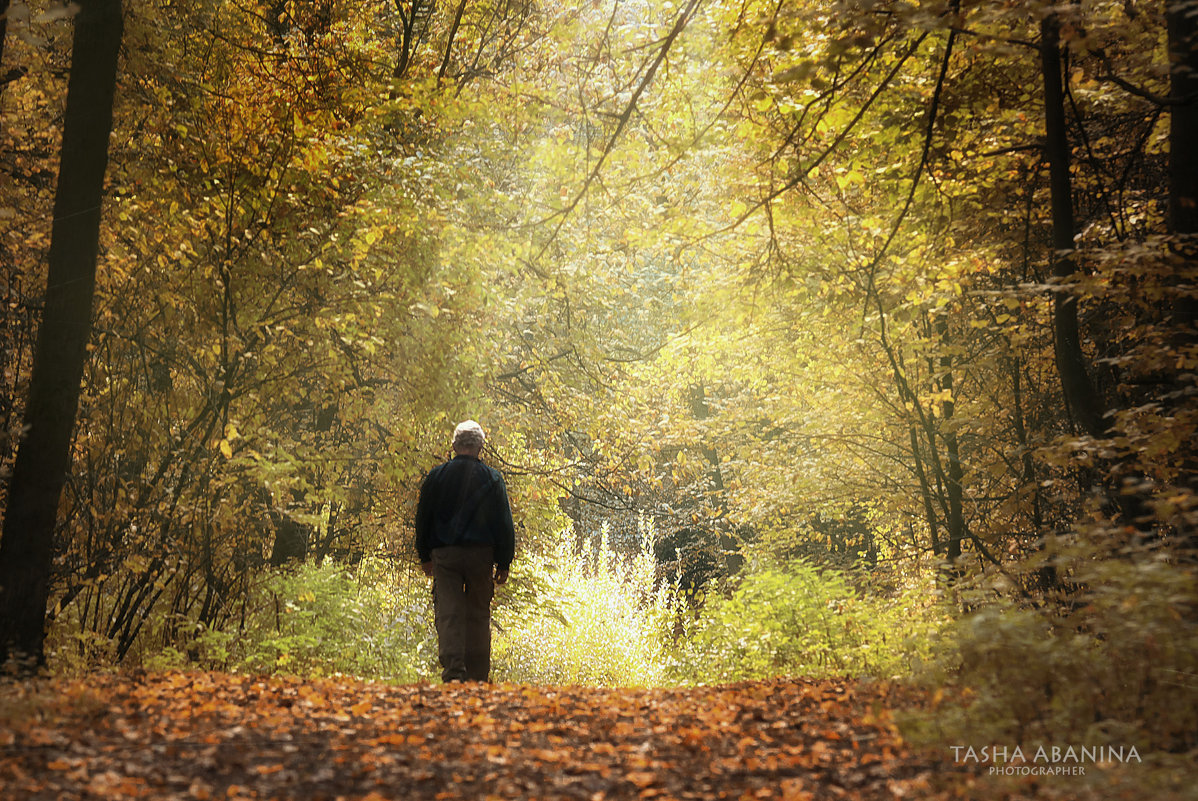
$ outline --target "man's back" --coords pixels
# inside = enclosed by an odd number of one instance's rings
[[[502,474],[478,460],[486,436],[476,421],[461,422],[453,434],[454,459],[432,469],[422,485],[416,515],[416,545],[425,574],[433,578],[435,622],[438,634],[438,649],[443,681],[488,680],[490,667],[490,605],[495,585],[506,582],[514,551],[514,526]]]
[[[417,545],[422,561],[427,561],[431,549],[442,546],[474,544],[493,545],[496,549],[496,564],[503,569],[509,568],[514,548],[514,529],[504,480],[499,472],[474,457],[459,455],[430,471],[422,487],[416,518]]]

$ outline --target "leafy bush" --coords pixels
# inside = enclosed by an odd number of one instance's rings
[[[1027,608],[995,603],[975,609],[952,628],[938,672],[927,675],[953,703],[941,705],[920,725],[939,729],[932,737],[966,737],[975,742],[1122,744],[1142,749],[1185,750],[1198,746],[1198,598],[1195,570],[1174,565],[1159,557],[1132,559],[1108,559],[1081,565],[1073,575],[1081,589],[1067,605]]]
[[[275,572],[247,602],[245,619],[236,631],[200,631],[192,645],[203,663],[232,670],[258,673],[283,672],[304,675],[347,674],[399,682],[413,682],[433,676],[436,649],[427,579],[412,571],[401,571],[397,577],[392,566],[382,559],[367,559],[352,568],[333,563],[303,564]]]
[[[817,676],[835,674],[893,676],[910,674],[921,661],[931,656],[935,633],[942,619],[926,589],[910,589],[894,600],[863,598],[839,572],[818,569],[803,560],[780,567],[766,567],[744,576],[730,595],[709,597],[700,617],[689,626],[689,640],[682,643],[674,671],[678,680],[704,682],[767,678],[780,675]]]

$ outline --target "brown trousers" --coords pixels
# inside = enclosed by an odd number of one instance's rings
[[[435,624],[438,636],[438,648],[443,681],[487,681],[489,677],[491,644],[490,603],[494,594],[493,570],[494,564],[494,549],[490,546],[445,546],[432,550]]]

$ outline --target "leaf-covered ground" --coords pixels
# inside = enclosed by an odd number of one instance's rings
[[[977,797],[973,778],[948,762],[909,752],[891,724],[892,689],[880,684],[791,680],[688,689],[551,688],[504,685],[389,686],[343,679],[310,680],[203,673],[171,673],[6,685],[0,689],[0,799],[257,799],[716,798],[851,799]]]

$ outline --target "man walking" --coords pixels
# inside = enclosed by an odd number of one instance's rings
[[[430,470],[421,488],[415,522],[417,551],[425,574],[433,578],[435,622],[443,681],[489,680],[491,642],[490,607],[495,585],[506,583],[514,553],[514,528],[506,487],[501,474],[478,459],[486,439],[482,427],[472,419],[457,425],[452,439],[454,458]]]

